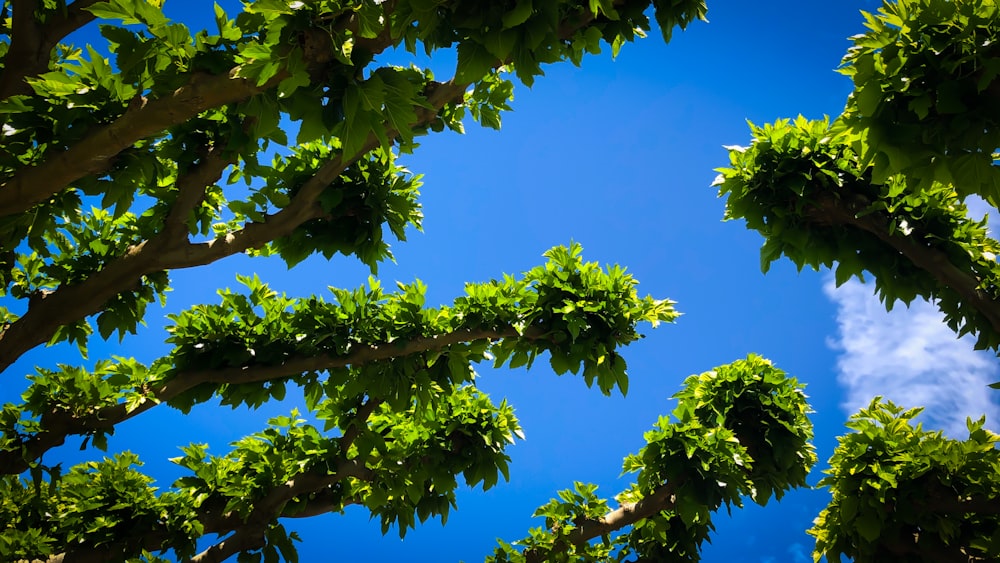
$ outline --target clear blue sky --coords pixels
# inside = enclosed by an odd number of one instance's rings
[[[863,403],[874,393],[893,393],[892,381],[865,376],[862,351],[884,359],[894,354],[878,347],[877,331],[856,342],[841,327],[880,327],[882,316],[867,300],[868,288],[838,293],[825,290],[826,276],[778,262],[766,277],[759,270],[759,237],[739,223],[722,223],[723,203],[710,186],[717,167],[728,164],[723,145],[748,143],[747,119],[758,123],[801,114],[811,118],[839,114],[850,88],[850,80],[834,72],[848,45],[847,37],[862,31],[860,9],[873,10],[880,4],[871,0],[831,2],[710,0],[708,23],[696,23],[666,46],[658,34],[624,47],[616,61],[607,56],[588,57],[580,69],[567,64],[549,67],[532,89],[520,87],[500,133],[469,126],[467,135],[438,134],[423,138],[421,148],[404,160],[413,172],[424,174],[425,232],[393,246],[397,264],[385,264],[379,273],[386,284],[420,278],[429,285],[429,303],[449,303],[464,283],[520,272],[541,262],[541,253],[553,245],[581,242],[587,259],[628,266],[645,293],[676,300],[683,315],[675,325],[662,326],[625,351],[631,374],[630,396],[606,398],[571,376],[555,377],[542,361],[532,372],[481,369],[481,387],[498,400],[505,396],[516,408],[528,439],[512,448],[512,480],[486,493],[464,490],[446,528],[432,520],[400,541],[393,531],[385,537],[360,509],[292,523],[306,541],[300,547],[302,562],[479,561],[492,550],[497,537],[510,541],[527,535],[532,511],[575,480],[597,483],[608,498],[627,484],[619,478],[622,457],[642,446],[642,433],[674,407],[670,399],[684,377],[757,352],[809,385],[821,467],[830,455],[847,413],[843,405]],[[301,401],[290,392],[287,402],[253,412],[203,405],[187,417],[163,407],[121,426],[109,446],[138,452],[164,487],[180,473],[164,459],[180,454],[177,446],[193,441],[211,443],[213,453],[224,453],[228,442],[261,428],[267,417],[286,413]],[[811,540],[804,532],[827,500],[824,491],[800,491],[771,506],[716,515],[717,532],[704,552],[704,562],[810,562]],[[214,302],[216,288],[235,285],[235,275],[256,272],[278,290],[294,295],[325,292],[326,285],[353,287],[363,283],[369,272],[351,259],[310,260],[289,273],[281,262],[236,257],[202,270],[175,273],[167,313],[200,301]],[[94,342],[91,360],[115,353],[150,360],[165,352],[162,311],[152,310],[147,331],[123,344]],[[167,0],[167,12],[180,19],[196,13],[210,22],[212,4],[190,0]],[[80,362],[59,349],[36,350],[14,368],[28,373],[33,363]],[[884,370],[904,372],[919,357],[908,352]],[[932,353],[936,342],[922,341],[894,348]],[[970,368],[991,375],[992,365],[970,358]],[[79,457],[75,443],[65,449],[66,456]],[[914,324],[897,318],[895,327]]]

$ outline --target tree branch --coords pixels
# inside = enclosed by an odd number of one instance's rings
[[[4,99],[17,93],[30,93],[30,88],[23,79],[27,76],[38,72],[31,72],[39,67],[39,55],[42,49],[43,36],[41,28],[35,17],[35,13],[38,8],[38,0],[12,0],[12,18],[11,41],[8,51],[4,58],[4,66],[0,79],[0,99]],[[46,53],[42,72],[47,68],[48,58]]]
[[[168,241],[176,240],[181,237],[187,237],[189,231],[188,224],[191,214],[204,200],[207,188],[218,180],[224,170],[236,162],[236,155],[223,156],[223,148],[217,146],[211,146],[206,151],[196,166],[201,169],[191,174],[186,174],[177,180],[176,184],[178,192],[175,200],[164,221],[163,231],[158,236]]]
[[[218,563],[237,553],[263,547],[265,543],[265,532],[269,524],[279,518],[287,503],[296,497],[323,490],[349,477],[365,480],[371,480],[373,473],[355,460],[341,462],[334,474],[317,471],[303,472],[275,488],[256,505],[246,520],[233,513],[222,515],[217,522],[204,523],[206,533],[224,533],[235,530],[233,535],[214,545],[192,558],[191,563]],[[356,424],[364,424],[364,420],[359,417]]]
[[[852,210],[847,209],[831,197],[818,202],[814,215],[816,219],[828,223],[845,225],[857,228],[872,234],[888,245],[895,249],[917,266],[930,274],[943,286],[951,289],[960,295],[963,300],[982,314],[990,323],[994,331],[1000,334],[1000,304],[978,289],[980,281],[973,273],[961,270],[952,263],[944,252],[919,243],[914,238],[901,234],[890,234],[886,225],[871,214],[858,217]]]
[[[581,546],[593,539],[609,534],[663,511],[672,509],[675,501],[674,492],[675,487],[673,483],[667,483],[659,487],[650,495],[634,503],[628,503],[611,512],[599,519],[587,519],[577,524],[576,528],[572,530],[564,540],[554,546],[554,550],[565,550],[572,546]],[[529,550],[524,553],[526,563],[543,563],[548,559],[549,553],[544,553],[534,550]]]
[[[187,83],[166,97],[142,103],[128,110],[114,122],[96,129],[75,145],[62,152],[51,156],[35,166],[22,169],[0,187],[0,216],[23,212],[58,193],[80,178],[107,170],[115,156],[138,141],[153,136],[188,120],[209,109],[240,101],[277,85],[288,73],[283,71],[259,87],[254,80],[238,77],[239,67],[235,67],[227,73],[218,75],[194,74]]]
[[[49,20],[44,26],[39,25],[34,15],[37,5],[37,0],[13,0],[14,9],[13,13],[14,27],[8,52],[4,59],[4,67],[0,77],[0,100],[16,95],[32,94],[32,90],[25,79],[48,71],[52,51],[59,42],[71,33],[96,19],[86,8],[101,0],[77,0],[68,6],[64,15],[56,11],[49,14]]]
[[[485,339],[497,339],[518,336],[513,326],[502,330],[461,330],[450,333],[413,339],[403,343],[385,343],[359,346],[341,357],[320,356],[291,358],[279,365],[251,365],[218,370],[192,370],[179,372],[175,377],[151,390],[149,399],[130,412],[125,403],[98,409],[85,418],[76,417],[61,410],[54,410],[42,416],[41,423],[43,429],[23,441],[20,447],[0,451],[0,474],[19,474],[27,469],[30,461],[38,458],[51,448],[62,445],[69,436],[86,434],[100,430],[107,430],[187,391],[201,384],[236,384],[268,381],[306,372],[326,370],[349,366],[356,366],[429,351],[438,351],[459,343]],[[346,444],[348,448],[357,430],[345,429],[345,437],[352,436]]]
[[[77,284],[62,286],[30,305],[26,313],[0,333],[0,371],[4,370],[26,351],[49,340],[60,327],[96,313],[114,296],[135,286],[144,275],[166,269],[158,263],[163,251],[172,241],[168,238],[175,233],[169,228],[153,238],[133,246],[123,255],[108,263],[104,268]],[[176,223],[186,220],[191,208],[206,186],[216,182],[231,161],[222,157],[215,151],[177,180],[179,193],[177,204],[168,217]]]
[[[143,99],[142,103],[128,110],[111,124],[98,128],[73,146],[34,166],[22,169],[0,187],[0,217],[25,211],[66,188],[75,180],[107,170],[115,156],[138,141],[166,131],[171,127],[185,122],[204,111],[244,100],[256,94],[274,88],[290,74],[283,68],[259,87],[254,80],[238,77],[241,66],[237,66],[222,74],[193,73],[187,83],[168,96],[150,101]],[[310,34],[303,49],[307,64],[311,66],[323,65],[332,60],[332,47],[328,33]],[[375,55],[393,45],[392,35],[385,33],[374,39],[358,41]],[[357,27],[357,21],[351,21],[348,27]],[[92,0],[77,0],[77,4],[88,2]]]

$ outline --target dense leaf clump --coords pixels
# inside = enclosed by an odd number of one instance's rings
[[[765,272],[774,261],[785,255],[799,267],[833,268],[838,286],[854,276],[863,280],[865,270],[873,275],[875,288],[888,309],[898,300],[908,304],[918,296],[935,301],[951,328],[960,334],[976,334],[979,348],[1000,348],[1000,267],[996,260],[1000,245],[987,234],[985,219],[973,219],[952,184],[933,183],[927,188],[915,188],[900,174],[880,183],[873,181],[874,166],[859,157],[864,142],[839,122],[811,121],[801,117],[793,121],[783,120],[752,129],[754,140],[750,146],[730,148],[731,167],[721,169],[716,184],[726,198],[726,219],[745,219],[747,227],[760,232],[766,239],[761,251],[761,267]]]
[[[608,502],[596,495],[597,486],[578,482],[535,512],[535,516],[545,518],[545,527],[532,529],[529,537],[513,544],[501,543],[491,562],[590,561],[624,561],[635,555],[641,560],[670,561],[700,561],[700,547],[714,528],[710,515],[721,507],[742,507],[744,497],[762,505],[792,488],[807,486],[805,479],[816,458],[812,444],[812,425],[806,414],[810,411],[800,384],[761,356],[753,355],[685,380],[683,390],[673,396],[679,402],[671,417],[662,417],[644,437],[646,444],[639,452],[624,459],[623,474],[637,473],[635,484],[615,497],[621,507],[609,512]]]
[[[845,556],[858,563],[886,561],[915,562],[930,561],[993,561],[1000,548],[1000,482],[996,479],[1000,468],[1000,436],[983,428],[985,419],[967,421],[969,436],[964,440],[945,438],[940,431],[928,431],[914,421],[921,408],[906,409],[876,397],[868,407],[853,415],[847,425],[853,432],[841,438],[831,460],[831,467],[819,485],[830,487],[833,501],[819,516],[809,533],[817,537],[816,553],[836,563]]]
[[[970,208],[985,203],[995,210],[1000,199],[1000,105],[1000,6],[994,1],[954,0],[900,0],[884,2],[876,14],[864,13],[867,31],[854,37],[840,70],[852,78],[855,86],[842,115],[832,120],[781,120],[762,126],[751,125],[752,142],[748,147],[728,146],[730,164],[714,183],[726,200],[726,219],[741,219],[765,237],[760,259],[763,271],[784,255],[799,267],[832,268],[837,286],[853,278],[874,277],[874,289],[889,310],[898,300],[908,304],[918,297],[934,302],[957,335],[975,334],[977,347],[1000,353],[1000,244],[984,218],[970,216]],[[997,534],[998,485],[997,436],[983,428],[984,421],[970,422],[967,441],[952,440],[912,424],[920,409],[907,409],[875,400],[847,423],[853,433],[841,438],[821,486],[830,487],[834,498],[810,532],[817,538],[814,560],[935,562],[942,561],[995,561],[1000,555],[1000,538]]]

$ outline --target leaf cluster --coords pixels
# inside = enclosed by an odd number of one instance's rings
[[[996,204],[1000,193],[1000,175],[993,165],[993,153],[1000,145],[1000,114],[994,101],[1000,89],[1000,8],[995,2],[928,0],[902,0],[884,3],[876,14],[865,13],[867,31],[852,38],[853,44],[844,59],[841,71],[853,78],[855,89],[846,111],[847,124],[867,139],[867,149],[862,156],[873,161],[875,181],[879,182],[903,172],[911,181],[927,188],[934,182],[954,185],[962,196],[977,192]]]
[[[751,356],[686,379],[683,389],[673,397],[679,401],[672,418],[662,417],[644,437],[647,445],[624,460],[623,473],[637,473],[636,483],[616,497],[621,507],[609,513],[607,501],[596,496],[596,486],[578,483],[536,511],[535,516],[545,518],[545,526],[532,529],[529,537],[510,545],[502,542],[490,562],[566,561],[621,562],[632,556],[655,561],[699,561],[700,547],[714,528],[710,514],[724,505],[742,507],[744,496],[762,505],[792,488],[806,486],[805,477],[816,460],[806,398],[799,383],[758,355]]]
[[[833,500],[821,513],[809,533],[816,537],[815,559],[825,556],[829,561],[838,563],[846,556],[859,563],[889,560],[914,563],[945,560],[992,561],[1000,554],[1000,535],[997,531],[1000,491],[996,478],[1000,465],[999,435],[983,428],[985,419],[967,421],[969,436],[964,440],[945,438],[941,432],[924,430],[914,419],[922,409],[905,409],[878,397],[852,417],[847,425],[853,432],[841,437],[820,486],[829,487]]]
[[[1000,268],[996,260],[1000,245],[987,234],[985,220],[972,220],[961,198],[951,185],[935,183],[919,189],[903,176],[894,176],[881,183],[873,179],[874,165],[862,159],[863,142],[840,122],[812,121],[801,118],[752,127],[753,141],[749,147],[729,147],[730,167],[721,169],[715,184],[726,199],[726,220],[743,219],[749,229],[758,231],[766,238],[761,250],[761,268],[766,272],[770,264],[784,255],[799,267],[833,268],[838,286],[854,276],[864,281],[864,271],[873,274],[875,289],[889,310],[897,300],[908,304],[918,296],[936,301],[950,327],[960,334],[976,334],[979,348],[997,349],[1000,344],[1000,326],[995,315],[1000,298]]]
[[[171,354],[145,367],[131,358],[99,363],[93,371],[70,366],[38,371],[21,405],[6,404],[3,410],[3,451],[14,459],[21,455],[33,472],[45,470],[32,446],[62,442],[69,434],[86,434],[102,450],[115,424],[163,401],[186,412],[216,396],[227,405],[257,407],[270,399],[284,400],[289,383],[301,388],[314,425],[292,416],[272,420],[269,428],[234,443],[231,454],[210,457],[205,446],[191,444],[175,462],[193,473],[157,496],[146,477],[144,502],[122,503],[130,509],[183,515],[185,539],[160,531],[136,543],[112,545],[116,556],[172,549],[183,558],[201,533],[224,533],[242,526],[267,532],[277,545],[290,545],[276,519],[361,504],[381,521],[384,532],[394,525],[401,533],[432,516],[446,518],[461,474],[465,483],[489,488],[508,475],[508,458],[502,451],[522,431],[506,402],[496,406],[474,388],[473,363],[492,359],[495,366],[525,364],[547,351],[607,393],[628,388],[619,348],[640,337],[636,323],[671,321],[677,316],[670,301],[637,296],[636,281],[619,266],[605,268],[583,261],[579,244],[547,251],[548,262],[521,277],[470,285],[451,307],[427,308],[423,283],[400,284],[398,292],[384,293],[376,279],[355,290],[332,289],[334,302],[315,296],[298,300],[276,293],[256,276],[239,278],[246,291],[221,290],[218,305],[199,305],[172,317],[170,332]],[[99,526],[73,508],[46,509],[44,523],[23,515],[10,519],[11,537],[49,530],[37,545],[66,545],[71,535],[78,549],[108,549],[111,537],[125,535],[113,522]],[[50,495],[28,481],[10,475],[6,482],[13,499]],[[73,483],[50,471],[45,489],[80,496]],[[40,557],[21,540],[0,555],[15,557]],[[129,468],[139,462],[131,457],[105,461]],[[32,504],[12,501],[10,511]]]

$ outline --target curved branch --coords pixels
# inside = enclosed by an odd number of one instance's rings
[[[34,14],[37,9],[37,0],[13,0],[13,30],[9,49],[4,59],[4,67],[0,76],[0,100],[16,95],[31,94],[32,90],[25,79],[29,77],[41,74],[48,70],[52,49],[63,39],[71,33],[95,19],[94,15],[85,9],[101,0],[77,0],[65,8],[65,13],[54,12],[50,14],[50,20],[42,26],[35,18]]]
[[[231,513],[220,516],[217,522],[204,522],[206,533],[227,533],[234,530],[233,535],[208,548],[191,559],[191,563],[218,563],[237,553],[263,547],[265,543],[265,532],[269,524],[279,518],[287,503],[296,497],[327,489],[332,485],[349,477],[364,480],[372,480],[373,473],[356,460],[350,460],[339,463],[336,473],[330,474],[316,471],[304,472],[276,487],[263,499],[256,503],[249,517],[244,520],[236,514]],[[364,418],[359,414],[356,424],[364,424]],[[342,507],[342,503],[336,506],[328,505],[330,510]]]
[[[248,518],[243,519],[234,513],[222,514],[214,525],[205,525],[206,532],[219,534],[235,530],[232,536],[209,548],[192,559],[192,563],[211,563],[220,562],[239,552],[262,547],[265,541],[264,533],[270,523],[281,517],[289,501],[297,497],[326,490],[331,486],[348,477],[371,481],[375,474],[357,459],[342,459],[335,473],[331,474],[316,470],[301,473],[272,490],[262,499],[256,503]],[[381,401],[370,399],[359,407],[357,413],[338,441],[341,455],[345,456],[359,433]],[[338,505],[325,499],[320,502],[331,510],[343,507],[343,502]],[[319,514],[320,504],[311,507],[311,513]]]
[[[175,239],[169,229],[149,240],[136,245],[125,254],[79,284],[59,288],[38,302],[0,334],[0,373],[31,347],[48,342],[59,327],[97,313],[106,302],[119,293],[135,286],[144,275],[160,271],[205,265],[225,257],[259,247],[276,238],[289,234],[300,225],[309,220],[324,217],[317,201],[323,190],[359,157],[377,146],[379,141],[374,134],[370,134],[367,142],[356,155],[346,158],[343,154],[327,162],[306,182],[287,207],[239,230],[208,242],[192,243],[185,239]],[[218,156],[207,159],[178,181],[181,191],[177,205],[194,205],[189,199],[198,195],[196,191],[216,181],[230,162]],[[422,108],[413,127],[421,127],[430,123],[447,103],[454,101],[463,94],[467,85],[451,82],[437,84],[427,99],[431,108]],[[388,128],[387,136],[394,139],[399,133]],[[196,195],[184,196],[189,190]]]
[[[612,533],[656,514],[673,508],[675,500],[674,491],[675,487],[673,483],[667,483],[659,487],[650,495],[636,502],[623,505],[599,519],[586,519],[578,523],[576,527],[562,541],[553,547],[557,550],[564,550],[571,546],[580,546],[596,538]],[[526,563],[544,563],[547,559],[549,554],[534,550],[529,550],[524,553]]]
[[[98,128],[67,150],[51,156],[39,164],[21,170],[0,187],[0,216],[23,212],[58,193],[80,178],[107,170],[115,156],[139,140],[151,137],[188,120],[209,109],[244,100],[255,94],[276,86],[288,73],[283,71],[259,87],[254,80],[238,77],[239,67],[235,67],[227,73],[218,75],[197,73],[185,84],[166,97],[137,104],[112,123]]]
[[[166,269],[159,263],[163,250],[171,244],[174,231],[169,227],[154,238],[131,247],[125,254],[110,262],[102,269],[78,284],[62,286],[30,305],[26,313],[0,333],[0,371],[4,370],[26,351],[51,339],[59,327],[96,313],[114,296],[136,286],[144,275]],[[231,161],[212,151],[199,163],[178,179],[178,199],[168,218],[176,223],[186,221],[188,214],[204,192],[205,187],[216,182]]]
[[[263,84],[257,85],[255,80],[239,77],[242,66],[236,66],[221,74],[194,73],[186,83],[168,96],[149,101],[144,98],[111,124],[98,128],[73,146],[31,167],[22,169],[0,187],[0,217],[25,211],[68,187],[75,180],[107,170],[115,156],[141,139],[152,137],[186,121],[207,110],[246,100],[256,94],[276,87],[289,76],[287,69],[282,68]],[[307,44],[304,48],[307,65],[314,66],[329,63],[333,57],[329,34],[309,34],[308,39],[316,44]],[[378,38],[358,41],[375,55],[394,44],[390,34],[384,32]],[[348,27],[357,26],[357,21],[350,21]]]
[[[28,469],[29,461],[36,459],[50,449],[62,445],[69,436],[86,434],[100,430],[107,430],[187,391],[201,384],[235,384],[261,382],[311,371],[320,371],[349,366],[356,366],[425,352],[442,350],[454,344],[485,339],[494,340],[518,335],[513,326],[502,330],[485,329],[456,331],[451,333],[413,339],[404,343],[385,343],[360,346],[341,357],[321,356],[291,358],[281,364],[246,366],[217,370],[193,370],[180,372],[173,378],[150,391],[150,398],[130,412],[124,402],[99,409],[84,418],[73,416],[61,411],[53,411],[42,416],[41,424],[44,429],[24,440],[20,447],[0,452],[0,474],[18,474]],[[345,438],[356,434],[357,430],[345,429]]]
[[[236,155],[223,156],[224,150],[218,146],[212,146],[207,149],[197,165],[198,169],[192,174],[184,174],[176,183],[178,193],[164,221],[163,231],[158,236],[168,240],[177,240],[188,236],[189,229],[188,224],[191,214],[204,200],[207,188],[218,180],[225,169],[236,163]]]
[[[4,59],[4,68],[0,78],[0,93],[3,99],[17,93],[27,93],[30,89],[24,79],[27,75],[32,74],[32,70],[38,67],[38,60],[42,42],[42,34],[41,27],[35,18],[35,13],[38,8],[38,0],[12,0],[12,18],[11,41],[8,51]],[[48,57],[45,61],[47,69]]]
[[[211,546],[191,559],[189,563],[220,563],[228,558],[241,552],[259,548],[265,544],[264,530],[248,527],[244,527],[239,529],[232,535]]]
[[[832,198],[826,198],[818,203],[814,214],[817,219],[827,223],[846,225],[868,232],[896,250],[918,267],[929,273],[943,286],[951,289],[960,295],[963,300],[978,311],[988,320],[994,331],[1000,334],[1000,303],[992,299],[979,289],[980,280],[972,273],[961,270],[952,264],[945,253],[934,248],[921,244],[912,237],[901,234],[890,234],[887,226],[871,214],[859,217],[851,210],[845,208]]]

